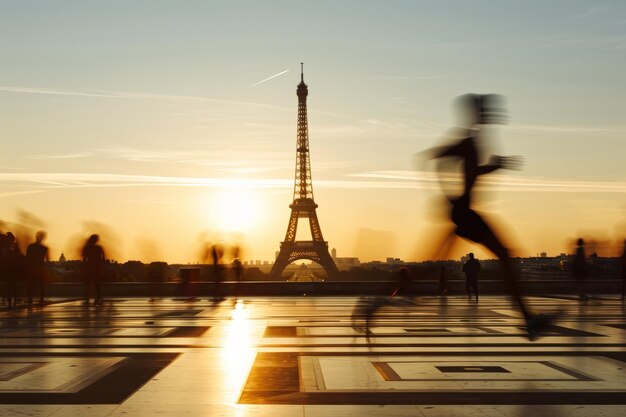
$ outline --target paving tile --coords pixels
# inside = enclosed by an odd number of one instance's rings
[[[502,415],[496,408],[489,406],[480,406],[458,405],[453,406],[418,406],[419,411],[423,414],[424,417],[502,417]]]
[[[416,406],[378,405],[308,405],[304,407],[305,417],[337,417],[335,416],[350,417],[374,416],[381,417],[408,417],[410,416],[423,417],[423,415]]]
[[[18,416],[41,417],[48,417],[52,415],[59,410],[63,406],[57,405],[0,405],[0,416]]]
[[[65,405],[51,415],[54,417],[106,417],[110,415],[120,406],[117,405]]]

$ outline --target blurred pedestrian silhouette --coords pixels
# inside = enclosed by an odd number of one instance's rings
[[[150,290],[151,297],[148,301],[155,301],[163,297],[164,285],[167,267],[167,262],[151,262],[147,268],[147,273]]]
[[[36,240],[27,247],[26,254],[27,276],[26,288],[28,305],[32,307],[34,294],[37,289],[39,293],[39,305],[43,306],[45,303],[44,293],[47,276],[46,262],[49,262],[49,250],[43,243],[47,234],[43,231],[36,232]]]
[[[465,263],[462,268],[466,278],[466,289],[468,296],[468,300],[471,300],[473,292],[478,303],[478,275],[481,268],[480,262],[475,258],[473,253],[469,253],[469,259]]]
[[[438,280],[439,286],[439,294],[443,296],[446,296],[448,292],[447,269],[445,266],[442,266],[440,270],[439,281]]]
[[[101,284],[104,274],[105,266],[105,256],[104,249],[98,244],[99,238],[98,234],[93,234],[87,240],[82,250],[84,280],[85,284],[85,305],[89,305],[90,299],[91,286],[94,286],[95,294],[94,304],[99,305],[102,303]]]
[[[243,274],[243,265],[241,259],[241,249],[239,245],[235,245],[233,248],[233,259],[231,264],[235,277],[237,283],[241,282]]]
[[[391,297],[400,296],[404,296],[408,294],[410,290],[409,288],[412,280],[409,274],[408,268],[404,267],[398,268],[397,277],[397,286],[393,292],[392,291]]]
[[[578,293],[579,299],[582,301],[586,301],[590,298],[585,294],[585,290],[588,273],[587,275],[586,255],[584,245],[584,241],[581,237],[577,241],[577,245],[576,252],[572,264],[572,270],[576,283],[576,289]]]
[[[502,239],[488,223],[471,206],[476,183],[480,176],[485,175],[500,169],[518,169],[522,162],[521,157],[491,155],[487,164],[479,165],[485,155],[481,145],[484,140],[483,126],[502,123],[506,120],[502,96],[491,94],[486,95],[466,94],[456,100],[459,112],[460,127],[455,132],[454,142],[427,151],[428,158],[437,160],[437,168],[440,184],[449,204],[448,211],[449,218],[455,226],[442,240],[441,251],[447,255],[455,241],[455,235],[484,246],[497,256],[500,261],[508,292],[525,318],[529,339],[534,340],[553,320],[552,316],[531,314],[520,294],[517,275],[511,263],[509,250],[504,244]],[[460,171],[462,182],[461,190],[450,190],[447,186],[451,173]]]
[[[394,284],[390,296],[362,297],[358,300],[352,314],[352,318],[353,328],[357,331],[365,333],[368,341],[372,333],[371,330],[371,324],[378,310],[386,306],[395,307],[415,306],[416,302],[408,296],[410,291],[410,285],[412,280],[406,267],[403,267],[398,270]]]
[[[211,247],[212,270],[211,270],[213,278],[214,285],[213,290],[213,302],[218,302],[224,300],[222,293],[222,284],[224,272],[222,263],[223,251],[222,247],[216,244]]]
[[[9,309],[14,309],[17,305],[17,285],[19,280],[24,274],[24,260],[16,239],[12,232],[8,232],[5,237],[5,242],[2,257],[4,262],[6,289],[7,304]]]
[[[243,274],[243,265],[240,258],[241,256],[241,249],[239,245],[235,244],[233,248],[233,259],[231,263],[231,269],[234,274],[235,282],[233,294],[233,303],[236,304],[239,296],[242,293],[241,288],[242,284],[241,282]]]
[[[8,307],[8,301],[7,280],[6,278],[7,274],[5,257],[5,253],[7,246],[8,248],[9,240],[7,234],[0,232],[0,288],[2,292],[2,300]]]
[[[622,300],[624,300],[624,296],[626,295],[626,240],[624,240],[624,249],[622,252]]]

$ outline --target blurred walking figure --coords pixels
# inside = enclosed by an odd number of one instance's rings
[[[624,300],[624,296],[626,295],[626,240],[624,240],[624,250],[622,253],[622,300]]]
[[[15,237],[11,232],[7,232],[5,239],[5,242],[2,255],[5,273],[6,293],[8,308],[13,310],[17,305],[17,281],[23,276],[24,268],[24,260]]]
[[[449,204],[449,217],[456,227],[443,237],[440,251],[446,254],[450,251],[457,236],[483,245],[499,258],[503,271],[508,293],[525,318],[529,339],[533,340],[549,325],[554,317],[541,315],[535,317],[527,308],[520,294],[516,273],[511,264],[509,250],[504,244],[501,238],[479,213],[472,209],[472,199],[476,183],[480,176],[485,175],[500,169],[517,169],[521,164],[521,157],[491,155],[487,164],[479,165],[485,155],[481,145],[485,139],[484,127],[491,124],[503,123],[506,118],[502,96],[493,94],[484,95],[466,94],[455,100],[459,110],[460,126],[456,131],[454,141],[444,146],[427,151],[430,159],[436,159],[440,184]],[[459,171],[462,179],[461,189],[457,192],[446,187],[451,174]],[[436,259],[446,259],[444,255]]]
[[[85,305],[89,305],[90,301],[90,296],[91,286],[93,285],[95,293],[94,305],[100,305],[102,302],[101,289],[101,282],[103,277],[105,266],[105,254],[103,248],[98,244],[99,238],[98,234],[93,234],[87,240],[82,250],[83,268],[85,287]]]
[[[392,292],[391,297],[400,296],[405,296],[409,291],[409,287],[412,281],[412,280],[409,274],[408,268],[404,267],[398,268],[398,277],[397,282],[398,284],[395,290]]]
[[[7,248],[9,244],[9,239],[7,234],[0,232],[0,288],[2,291],[2,300],[8,307],[7,288],[7,280],[6,278],[7,274],[5,258],[5,248]]]
[[[466,289],[468,296],[468,300],[472,301],[471,300],[473,292],[478,303],[478,274],[481,268],[480,262],[475,258],[473,253],[469,253],[469,259],[465,263],[462,268],[466,278]]]
[[[214,285],[214,292],[213,301],[218,302],[224,300],[224,298],[222,295],[222,284],[224,272],[222,263],[223,251],[222,247],[216,244],[211,247],[212,270]]]
[[[32,307],[34,293],[38,288],[39,296],[39,305],[42,306],[45,304],[44,294],[45,288],[45,283],[47,275],[46,262],[49,262],[49,250],[43,243],[47,234],[43,231],[36,232],[36,240],[27,247],[26,255],[27,275],[26,289],[28,305]]]
[[[241,249],[239,245],[235,245],[233,249],[233,259],[231,264],[234,272],[236,281],[237,283],[241,282],[243,274],[243,265],[241,259]]]
[[[587,278],[587,273],[586,256],[584,246],[584,241],[581,237],[577,241],[577,247],[572,266],[572,271],[576,281],[577,292],[579,293],[579,299],[586,302],[589,298],[585,293],[585,289]]]
[[[377,311],[386,306],[397,307],[415,306],[416,302],[412,298],[408,297],[409,288],[412,280],[406,267],[401,267],[397,273],[396,284],[390,296],[362,297],[358,300],[352,315],[353,329],[360,332],[364,332],[368,340],[372,334],[371,329],[371,323]]]
[[[439,294],[443,296],[446,296],[448,292],[447,279],[447,270],[445,266],[442,266],[440,270],[439,281],[438,279],[439,287]]]
[[[239,300],[239,297],[242,291],[240,287],[242,286],[241,282],[243,274],[243,265],[241,259],[241,250],[240,246],[236,244],[233,248],[233,259],[231,263],[231,268],[234,273],[234,277],[236,282],[234,286],[233,297],[233,303],[236,305]]]
[[[167,263],[163,262],[153,262],[148,265],[147,273],[150,289],[151,298],[148,300],[152,302],[162,298],[163,296],[166,271],[167,267]]]

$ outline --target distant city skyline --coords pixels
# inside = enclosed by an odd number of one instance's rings
[[[456,96],[469,92],[504,94],[510,110],[509,124],[493,130],[494,153],[524,156],[523,171],[496,175],[483,185],[490,197],[481,207],[505,223],[516,255],[572,253],[575,237],[584,236],[601,255],[617,255],[626,236],[626,168],[624,164],[626,120],[626,53],[626,3],[573,1],[507,3],[447,1],[439,2],[245,2],[241,3],[141,1],[119,3],[41,2],[2,2],[0,20],[4,35],[0,39],[0,216],[2,231],[20,229],[23,239],[32,240],[37,229],[46,229],[52,257],[76,258],[77,249],[90,232],[100,233],[111,258],[186,263],[196,261],[202,241],[240,243],[244,259],[272,259],[284,234],[293,188],[299,67],[304,60],[309,93],[308,102],[311,163],[318,214],[327,241],[343,255],[365,261],[395,256],[408,260],[420,260],[439,221],[431,207],[442,194],[432,172],[416,162],[415,154],[434,145],[454,124],[451,103]],[[481,258],[490,257],[474,246],[461,244],[451,258],[473,250]]]

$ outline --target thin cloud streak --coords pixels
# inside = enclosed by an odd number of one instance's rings
[[[22,191],[8,192],[0,193],[0,198],[6,197],[10,197],[15,196],[33,194],[41,193],[44,191],[42,190],[25,190],[27,191]]]
[[[503,175],[492,175],[490,178],[480,178],[480,187],[496,187],[502,191],[529,191],[564,192],[583,192],[626,193],[626,182],[620,181],[602,181],[554,180],[539,178],[528,178]],[[370,178],[382,180],[404,181],[408,183],[413,183],[424,186],[406,188],[415,188],[432,189],[434,184],[440,182],[437,173],[426,171],[377,171],[372,172],[351,174],[347,176],[359,178]],[[460,180],[460,176],[452,174],[442,179],[451,181]]]
[[[142,186],[176,186],[222,188],[281,188],[287,185],[292,186],[292,180],[256,179],[203,178],[199,177],[176,177],[141,175],[94,173],[0,173],[0,183],[27,183],[46,184],[48,189],[61,188],[84,188]]]
[[[136,162],[149,163],[168,162],[189,165],[195,165],[205,167],[222,168],[238,170],[252,169],[256,172],[269,171],[283,168],[288,161],[291,167],[292,156],[291,152],[273,150],[272,143],[262,144],[240,144],[236,147],[228,146],[227,142],[215,144],[218,150],[154,148],[150,149],[115,146],[107,148],[95,148],[91,149],[97,156]],[[237,160],[229,159],[235,151],[241,157]]]
[[[173,95],[153,93],[146,93],[128,92],[105,90],[63,90],[34,87],[22,87],[0,86],[0,92],[11,93],[37,94],[50,95],[102,98],[113,99],[144,99],[164,101],[192,101],[243,106],[259,107],[279,110],[283,111],[294,112],[294,109],[285,107],[262,103],[220,99],[199,96],[179,95]]]
[[[626,130],[626,126],[622,125],[547,125],[521,124],[512,124],[509,128],[513,130],[527,130],[548,132],[567,133],[621,133]]]
[[[191,187],[257,189],[292,189],[293,179],[218,178],[210,177],[179,177],[94,173],[0,173],[0,184],[35,184],[41,186],[38,190],[47,190],[73,188],[147,187]],[[331,180],[319,180],[314,183],[314,187],[340,189],[395,189],[434,190],[439,189],[439,178],[432,172],[390,171],[378,171],[369,173],[349,174],[348,177],[363,179]],[[593,181],[555,180],[511,177],[502,175],[481,181],[480,188],[496,188],[501,191],[525,192],[610,193],[626,193],[626,182],[614,181]]]
[[[58,154],[36,154],[24,157],[28,159],[43,160],[55,160],[72,159],[76,159],[88,157],[94,154],[87,152],[76,152],[78,153]]]
[[[290,71],[289,69],[288,69],[281,72],[271,76],[256,83],[251,85],[251,87],[254,87],[264,83],[270,80],[286,73]]]
[[[372,76],[368,76],[358,77],[361,79],[369,79],[392,80],[430,80],[450,78],[448,76],[440,75],[409,76],[391,75],[374,75]]]
[[[109,98],[120,98],[119,95],[91,92],[72,91],[64,90],[59,90],[43,88],[31,87],[22,87],[0,86],[0,92],[17,93],[33,94],[54,95],[71,96],[86,97]]]

